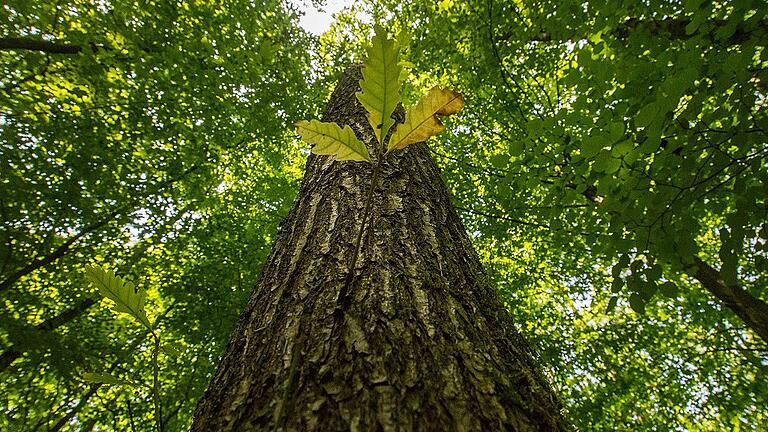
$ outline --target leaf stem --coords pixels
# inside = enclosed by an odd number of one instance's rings
[[[160,339],[153,331],[152,334],[154,341],[154,348],[152,353],[153,375],[153,381],[152,390],[154,405],[156,425],[158,432],[163,432],[163,424],[160,399],[159,384],[159,371],[158,356],[160,349]]]

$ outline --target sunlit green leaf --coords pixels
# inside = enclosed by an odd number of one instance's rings
[[[401,73],[402,69],[399,63],[399,48],[396,41],[387,37],[386,32],[382,27],[377,25],[375,29],[375,35],[370,46],[366,51],[367,55],[362,72],[364,78],[360,81],[361,91],[355,94],[367,111],[369,122],[379,143],[382,143],[394,122],[391,116],[395,108],[400,102]]]
[[[304,141],[315,145],[311,148],[313,153],[323,155],[330,155],[334,156],[336,160],[343,161],[347,160],[360,161],[371,161],[370,156],[366,147],[356,136],[350,127],[347,125],[342,128],[336,123],[321,122],[317,120],[301,121],[296,123],[297,133],[301,136]]]
[[[113,305],[112,307],[115,312],[128,314],[134,318],[151,331],[152,327],[148,319],[144,308],[144,304],[146,297],[146,292],[136,286],[131,282],[127,282],[110,270],[106,270],[98,266],[90,266],[85,269],[87,278],[92,282],[102,296],[112,301]]]

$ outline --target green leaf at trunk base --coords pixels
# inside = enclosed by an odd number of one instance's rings
[[[141,384],[131,381],[122,379],[106,374],[86,372],[82,374],[82,379],[88,382],[105,384],[114,385],[128,385],[136,387],[140,386]]]

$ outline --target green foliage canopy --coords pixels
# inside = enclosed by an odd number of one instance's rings
[[[0,41],[0,136],[1,225],[0,402],[0,429],[59,430],[68,424],[117,430],[149,429],[153,416],[150,391],[82,381],[87,370],[151,382],[146,330],[96,307],[82,270],[89,264],[104,265],[148,288],[146,306],[158,330],[178,351],[160,372],[167,429],[183,431],[249,294],[281,218],[293,200],[307,152],[292,133],[293,121],[317,116],[332,85],[348,62],[362,60],[372,30],[362,11],[396,35],[404,62],[403,100],[410,106],[434,86],[454,88],[466,95],[466,108],[430,146],[477,248],[521,330],[534,345],[577,426],[584,430],[759,430],[765,422],[767,344],[729,307],[704,287],[698,261],[714,269],[725,284],[765,300],[768,175],[766,135],[766,8],[758,1],[710,2],[440,1],[359,3],[340,14],[330,31],[313,40],[297,27],[297,11],[281,2],[187,1],[124,3],[8,1],[0,9],[4,37]]]

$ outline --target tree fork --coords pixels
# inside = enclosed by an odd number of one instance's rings
[[[335,161],[325,156],[310,155],[298,198],[283,224],[256,286],[205,395],[197,406],[192,431],[288,430],[317,431],[344,430],[481,430],[558,431],[568,429],[559,404],[525,340],[516,331],[511,318],[485,274],[426,146],[422,142],[383,160],[355,267],[349,268],[364,212],[366,197],[373,173],[371,164]],[[324,120],[349,125],[367,146],[376,164],[382,155],[362,107],[355,97],[361,75],[359,66],[351,66],[341,78],[326,108]],[[338,318],[338,301],[349,276],[348,305]],[[401,108],[394,115],[402,122]]]

